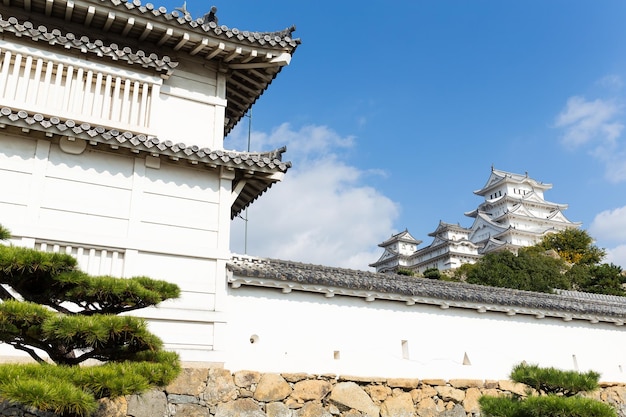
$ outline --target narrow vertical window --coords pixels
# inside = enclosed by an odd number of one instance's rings
[[[407,360],[410,359],[409,354],[409,345],[407,340],[402,340],[401,342],[402,354],[402,358]]]

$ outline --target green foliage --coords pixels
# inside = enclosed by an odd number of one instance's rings
[[[114,362],[96,366],[77,367],[29,364],[0,364],[0,397],[10,401],[27,404],[43,411],[50,411],[64,415],[87,416],[97,409],[96,399],[107,397],[114,397],[142,392],[154,385],[162,386],[170,383],[180,371],[177,356],[171,352],[162,352],[169,360],[162,363],[152,362]]]
[[[1,224],[0,226],[0,240],[8,240],[11,236],[11,235],[8,229],[4,228]]]
[[[584,373],[573,371],[565,371],[550,367],[548,368],[542,368],[536,365],[518,364],[513,369],[509,377],[514,381],[525,384],[535,389],[541,393],[550,394],[560,394],[564,396],[572,396],[584,391],[592,391],[598,388],[598,382],[600,377],[599,373],[592,371]]]
[[[584,264],[575,264],[567,271],[566,276],[572,283],[574,289],[586,292],[622,296],[626,296],[626,291],[623,285],[626,281],[626,275],[624,275],[621,267],[613,264],[588,265]]]
[[[481,396],[479,399],[479,403],[481,410],[481,414],[486,417],[524,417],[521,411],[522,404],[519,396],[504,396],[500,397],[488,396]]]
[[[415,272],[412,270],[403,268],[399,268],[396,272],[396,274],[406,276],[415,276]]]
[[[25,404],[43,411],[48,411],[63,415],[69,415],[84,416],[93,413],[97,408],[97,403],[93,396],[70,383],[62,380],[49,381],[36,379],[16,379],[4,383],[0,383],[0,396],[9,401]]]
[[[555,250],[564,261],[573,264],[591,265],[600,263],[606,254],[605,250],[593,245],[593,238],[584,230],[574,228],[570,228],[559,232],[546,235],[537,246],[545,250]]]
[[[125,279],[106,276],[95,277],[78,270],[76,259],[66,254],[50,253],[24,248],[0,245],[0,341],[29,354],[38,364],[16,364],[0,365],[0,398],[68,416],[87,416],[95,410],[98,398],[136,393],[155,385],[164,385],[172,381],[181,370],[177,353],[162,351],[162,341],[150,332],[145,321],[136,317],[117,314],[155,305],[167,299],[178,297],[180,288],[173,284],[144,277],[136,277]],[[101,365],[80,367],[76,366],[89,359],[100,361]],[[7,231],[0,226],[0,238],[7,235]],[[46,364],[46,357],[58,366]]]
[[[423,274],[424,277],[430,279],[440,279],[441,277],[441,273],[438,268],[429,268],[425,270]]]
[[[604,250],[598,248],[592,244],[593,240],[585,231],[577,229],[568,229],[557,233],[549,234],[537,245],[519,249],[517,256],[506,250],[485,255],[474,264],[464,264],[453,273],[453,278],[477,284],[541,292],[551,292],[556,289],[574,290],[593,293],[625,296],[626,277],[620,267],[612,264],[597,264],[604,256]]]
[[[609,405],[593,399],[582,397],[566,397],[554,395],[540,396],[542,397],[533,396],[523,399],[516,397],[481,397],[479,401],[483,416],[488,417],[617,417],[616,410]]]
[[[482,396],[479,400],[482,415],[486,417],[617,417],[616,409],[600,401],[578,395],[579,393],[596,389],[598,385],[599,374],[592,371],[585,373],[559,370],[554,368],[541,368],[535,365],[520,364],[514,367],[511,373],[511,380],[526,384],[537,391],[540,395],[530,395],[524,399],[518,396],[504,396],[500,397]]]
[[[550,257],[531,249],[521,248],[516,255],[508,251],[502,251],[490,253],[484,256],[476,264],[464,266],[464,272],[467,282],[471,283],[491,286],[512,288],[522,290],[542,292],[552,292],[554,288],[569,289],[570,285],[566,278],[561,273],[564,267],[562,261]]]
[[[597,264],[604,256],[604,250],[592,245],[593,240],[584,230],[568,229],[560,232],[549,234],[537,245],[519,249],[517,256],[509,251],[494,252],[484,256],[472,265],[466,264],[454,271],[453,279],[464,280],[470,283],[538,292],[551,292],[555,289],[573,290],[594,293],[626,296],[626,277],[619,266],[611,264]],[[550,256],[556,252],[559,256]]]

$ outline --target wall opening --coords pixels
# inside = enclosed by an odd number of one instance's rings
[[[409,354],[409,345],[407,340],[402,340],[401,342],[402,354],[402,358],[406,360],[410,359]]]

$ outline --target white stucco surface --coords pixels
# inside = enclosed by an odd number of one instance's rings
[[[520,315],[508,316],[503,313],[479,313],[475,310],[455,308],[445,309],[417,304],[410,307],[400,302],[381,301],[367,302],[363,298],[336,296],[328,299],[322,295],[295,291],[284,295],[278,290],[253,287],[230,289],[229,304],[227,369],[254,369],[262,371],[325,373],[387,377],[505,379],[513,365],[522,361],[566,369],[593,370],[601,372],[603,381],[626,381],[622,368],[626,363],[626,355],[622,347],[626,338],[626,329],[611,324],[564,320]]]

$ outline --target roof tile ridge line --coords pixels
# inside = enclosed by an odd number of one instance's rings
[[[268,35],[274,38],[278,36],[279,40],[273,39],[277,42],[283,41],[291,44],[295,48],[302,41],[298,38],[292,38],[291,33],[296,30],[296,26],[292,25],[282,30],[265,32],[257,31],[241,30],[235,27],[229,27],[225,25],[219,25],[214,21],[205,22],[204,17],[193,18],[189,13],[189,18],[177,10],[168,11],[164,6],[157,6],[149,2],[142,4],[140,0],[99,0],[102,2],[107,1],[115,8],[120,8],[125,7],[124,11],[133,13],[137,13],[142,16],[149,13],[154,18],[161,18],[165,23],[178,22],[178,26],[187,26],[192,29],[196,30],[199,28],[204,32],[212,32],[217,36],[223,35],[229,38],[233,36],[242,35],[248,39],[252,38],[256,42],[262,40],[269,41],[264,38]]]
[[[92,42],[85,34],[78,39],[75,34],[71,32],[62,33],[59,29],[48,30],[46,26],[40,25],[36,28],[32,22],[26,20],[21,24],[17,18],[11,16],[5,21],[0,13],[0,33],[10,33],[17,37],[25,36],[30,38],[35,41],[42,40],[53,46],[58,45],[64,48],[68,47],[79,50],[83,53],[89,52],[100,56],[104,56],[116,61],[123,57],[128,57],[123,60],[129,64],[153,68],[159,72],[165,72],[169,76],[175,68],[179,65],[179,61],[174,61],[167,55],[160,57],[155,53],[146,54],[143,50],[132,51],[131,47],[124,47],[120,49],[117,44],[113,43],[105,45],[103,40],[97,39]],[[18,25],[23,27],[25,30],[19,30]],[[118,55],[117,51],[121,51],[122,55]]]
[[[516,314],[534,315],[538,318],[543,318],[547,316],[569,320],[573,319],[587,321],[593,319],[592,324],[599,321],[623,324],[622,314],[611,314],[605,311],[580,311],[574,307],[579,303],[572,303],[564,306],[554,305],[528,305],[516,302],[513,298],[505,300],[489,298],[477,299],[473,296],[457,298],[450,298],[445,294],[428,292],[423,294],[411,294],[398,292],[393,289],[379,288],[356,288],[330,283],[317,283],[303,282],[288,278],[282,280],[283,275],[278,274],[265,276],[247,275],[243,281],[244,285],[250,285],[253,280],[264,286],[268,286],[268,280],[276,284],[272,287],[279,288],[287,287],[303,291],[322,293],[326,291],[320,289],[320,285],[328,289],[333,289],[335,293],[343,295],[351,295],[359,297],[367,297],[364,292],[377,294],[375,299],[397,301],[410,300],[424,302],[428,299],[442,301],[447,307],[453,307],[470,309],[483,308],[481,312],[506,313],[513,310]],[[604,305],[597,300],[591,300],[592,305]],[[289,286],[289,282],[297,284],[297,287]],[[552,296],[553,301],[559,300]],[[537,316],[538,312],[542,317]]]
[[[264,259],[271,263],[289,266],[298,267],[308,270],[316,269],[321,270],[329,270],[338,271],[353,272],[361,274],[365,274],[375,276],[388,276],[384,273],[377,273],[377,272],[351,268],[325,265],[288,260],[284,260],[273,258],[266,258]]]
[[[273,157],[272,160],[277,159],[282,162],[280,157],[287,151],[287,146],[281,146],[281,147],[266,151],[242,151],[222,149],[223,150],[217,150],[214,152],[222,152],[227,155],[232,154],[239,156],[247,156],[248,158],[252,158],[256,156],[261,157]],[[290,162],[284,162],[290,164]]]
[[[136,148],[139,146],[131,142],[137,138],[141,144],[148,142],[154,145],[144,151],[155,152],[151,147],[162,145],[175,154],[183,154],[186,159],[191,159],[184,151],[189,148],[199,159],[205,159],[198,153],[203,153],[207,155],[226,156],[230,155],[239,156],[246,152],[229,151],[225,151],[221,149],[212,150],[206,147],[202,148],[196,145],[187,146],[185,143],[175,143],[169,140],[162,141],[156,136],[130,131],[120,131],[114,128],[110,128],[99,125],[92,125],[86,122],[78,123],[71,119],[67,119],[56,116],[45,117],[42,113],[32,113],[22,110],[18,110],[7,106],[0,107],[0,118],[3,117],[11,118],[11,115],[15,115],[17,120],[32,119],[33,123],[29,124],[31,128],[34,123],[39,123],[47,132],[49,127],[60,125],[64,125],[71,129],[76,137],[88,141],[96,141],[103,144],[109,144],[111,138],[124,138],[123,142],[130,142],[131,146],[128,148]],[[276,160],[289,169],[292,165],[290,161],[284,162],[275,157],[272,161]],[[269,151],[263,156],[276,156],[277,152],[285,148],[285,146],[277,150]],[[63,130],[57,133],[62,136],[68,136]],[[78,135],[87,134],[90,138],[83,138]],[[124,145],[124,143],[118,141],[117,145]],[[86,132],[96,131],[93,135]],[[96,140],[100,136],[103,140]],[[106,135],[112,136],[107,139]],[[178,148],[176,151],[172,148]]]
[[[261,257],[256,256],[247,254],[243,254],[231,253],[231,258],[225,263],[229,264],[233,264],[238,266],[249,263],[257,264],[262,263],[266,263],[268,259]]]

